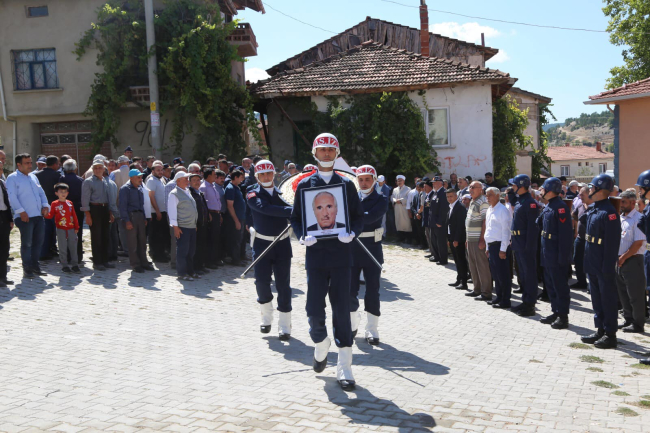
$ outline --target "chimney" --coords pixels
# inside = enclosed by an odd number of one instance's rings
[[[421,55],[424,56],[429,57],[430,53],[429,48],[429,28],[428,9],[426,4],[426,0],[421,0],[420,13],[421,28],[420,32],[421,46]]]
[[[484,48],[485,46],[485,37],[484,33],[481,33],[481,44]]]
[[[596,148],[597,152],[602,152],[602,143],[600,142],[596,142]]]

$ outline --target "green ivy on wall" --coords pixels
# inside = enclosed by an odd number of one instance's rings
[[[184,134],[196,132],[197,138],[194,150],[195,157],[200,158],[222,152],[236,158],[245,154],[245,142],[242,136],[243,124],[247,124],[252,135],[260,139],[250,97],[245,87],[231,79],[231,62],[244,60],[237,55],[237,50],[226,39],[238,23],[222,23],[218,3],[205,0],[163,0],[163,7],[155,16],[156,44],[161,114],[169,113],[172,119],[171,137],[175,153],[181,150]],[[119,112],[129,99],[129,86],[148,85],[147,66],[148,57],[143,2],[139,0],[110,0],[99,9],[97,20],[76,45],[75,53],[80,60],[91,47],[98,50],[97,63],[104,70],[96,75],[89,100],[84,114],[92,119],[93,127],[91,146],[98,150],[105,141],[111,141],[115,147],[120,144],[116,134],[120,125]]]
[[[528,109],[521,110],[516,100],[509,95],[493,102],[493,156],[494,166],[493,173],[495,178],[500,184],[504,184],[516,174],[516,152],[527,147],[532,148],[532,137],[525,135],[525,130],[530,122],[527,117]]]

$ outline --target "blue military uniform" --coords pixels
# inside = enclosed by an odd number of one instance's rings
[[[511,245],[514,252],[517,263],[522,289],[522,302],[529,306],[534,306],[536,302],[538,289],[537,280],[537,250],[539,235],[539,230],[536,222],[540,208],[536,202],[528,192],[519,196],[514,212],[511,228]]]
[[[327,338],[325,298],[329,295],[333,316],[333,326],[335,342],[338,348],[351,347],[353,342],[350,318],[350,289],[352,261],[352,245],[343,243],[337,239],[319,239],[316,244],[307,247],[306,258],[307,282],[308,286],[306,310],[310,327],[310,336],[314,343],[319,343]],[[328,184],[318,172],[298,183],[296,190],[293,211],[291,215],[291,224],[294,231],[298,236],[302,236],[304,223],[302,219],[302,205],[301,190],[309,188],[344,184],[346,190],[349,219],[348,233],[353,232],[357,235],[363,231],[363,211],[355,185],[348,179],[334,172]]]
[[[359,308],[358,294],[360,285],[360,275],[363,270],[366,283],[366,291],[364,301],[364,310],[376,316],[380,316],[380,297],[379,293],[380,283],[380,270],[359,244],[355,242],[352,246],[353,261],[351,283],[351,312],[356,312]],[[382,220],[388,209],[388,198],[374,190],[366,197],[360,199],[363,210],[363,232],[359,234],[359,239],[372,254],[378,262],[383,264],[383,253],[380,235],[376,241],[375,234],[376,230],[380,229]]]
[[[286,205],[280,197],[281,192],[276,188],[270,193],[258,183],[248,188],[246,197],[255,233],[252,249],[254,258],[266,250],[273,240],[286,229],[293,208]],[[271,291],[271,275],[275,275],[275,284],[278,295],[277,310],[281,312],[287,313],[292,311],[291,301],[290,270],[292,250],[288,232],[255,266],[255,282],[259,304],[265,304],[273,301],[273,295]]]
[[[596,202],[590,206],[587,212],[586,243],[584,263],[585,271],[589,276],[589,285],[594,313],[595,326],[609,335],[613,335],[617,332],[618,304],[618,296],[615,278],[619,247],[621,236],[621,225],[619,216],[614,207],[607,198]]]
[[[544,275],[553,313],[560,316],[565,316],[569,314],[570,292],[566,276],[571,262],[571,245],[573,241],[572,220],[569,209],[559,196],[549,199],[547,206],[543,210],[538,219],[541,232],[541,264],[544,269]]]

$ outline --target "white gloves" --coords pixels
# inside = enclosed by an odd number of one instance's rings
[[[317,240],[314,236],[308,235],[302,239],[302,244],[308,247],[313,245],[316,244]]]
[[[343,242],[344,243],[349,243],[353,241],[355,237],[355,232],[345,233],[341,232],[343,233],[339,233],[338,237],[339,241]]]

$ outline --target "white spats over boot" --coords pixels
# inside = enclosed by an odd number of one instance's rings
[[[379,343],[378,323],[379,317],[374,315],[370,313],[367,313],[367,323],[366,328],[365,337],[367,341],[370,345],[378,345]]]
[[[291,332],[291,312],[279,312],[278,329],[279,335],[279,339],[284,341],[289,340]]]
[[[261,316],[260,331],[265,334],[270,332],[273,319],[273,312],[274,310],[272,302],[269,302],[264,304],[260,304]]]
[[[353,340],[355,338],[358,330],[358,328],[360,321],[360,312],[356,311],[350,313],[351,324],[352,336]]]
[[[352,365],[352,347],[340,347],[339,350],[337,366],[337,379],[342,389],[347,391],[355,389],[355,381],[353,376],[351,367]]]
[[[316,343],[315,348],[314,354],[313,367],[314,371],[318,373],[323,372],[327,364],[327,357],[331,343],[330,337],[326,337],[324,340],[319,343]]]

